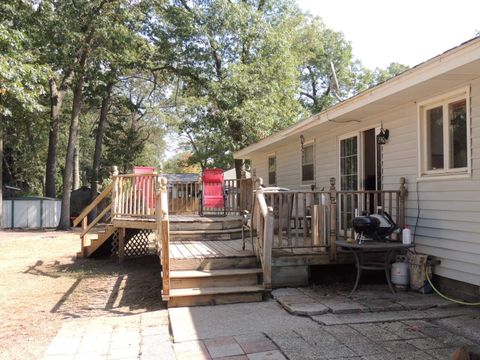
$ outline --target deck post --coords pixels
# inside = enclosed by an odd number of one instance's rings
[[[265,221],[264,233],[263,256],[263,279],[265,289],[272,289],[272,254],[274,231],[274,215],[272,207],[268,207],[267,214]]]
[[[117,204],[118,184],[118,174],[119,176],[118,167],[116,166],[112,166],[112,181],[113,185],[112,192],[112,202],[111,213],[111,217],[112,223],[117,210]]]
[[[257,257],[259,257],[262,265],[263,277],[263,284],[265,289],[268,290],[272,288],[272,254],[274,235],[274,217],[273,208],[267,205],[263,191],[261,187],[257,187],[256,194],[258,206],[257,230],[257,242],[259,251]],[[262,216],[263,218],[263,229],[262,226]]]
[[[263,179],[260,177],[254,177],[254,183],[253,182],[254,191],[252,191],[252,208],[253,212],[252,221],[251,231],[255,230],[256,232],[257,242],[258,242],[259,237],[264,235],[265,234],[260,234],[259,230],[263,230],[258,228],[261,224],[261,209],[259,208],[258,201],[256,201],[256,197],[255,194],[262,190]],[[254,168],[253,175],[254,176],[255,176],[255,170]],[[258,209],[255,208],[257,205]]]
[[[320,245],[319,228],[319,207],[322,205],[314,204],[316,205],[312,205],[312,213],[311,224],[312,244],[313,246],[317,246]]]
[[[408,191],[406,185],[406,178],[401,176],[400,181],[400,186],[399,199],[400,207],[399,205],[400,219],[400,224],[399,224],[402,229],[404,228],[406,222],[405,219],[405,206],[406,198],[408,194]]]
[[[157,191],[156,214],[156,221],[157,243],[161,242],[161,254],[162,276],[162,298],[165,302],[169,300],[170,288],[169,249],[169,226],[168,203],[167,179],[162,177],[157,179]]]
[[[122,227],[118,229],[119,233],[118,250],[118,255],[119,263],[123,263],[123,262],[125,258],[125,239],[126,229]]]
[[[329,193],[330,197],[329,210],[329,247],[330,261],[336,261],[337,254],[336,251],[336,246],[335,242],[337,239],[337,193],[335,185],[335,179],[333,176],[330,180],[330,188]]]
[[[85,258],[87,255],[86,251],[87,247],[86,241],[87,235],[86,233],[85,233],[88,226],[88,216],[85,216],[82,220],[82,229],[81,242],[81,246],[82,256]]]

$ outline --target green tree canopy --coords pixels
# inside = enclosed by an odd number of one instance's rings
[[[150,30],[158,50],[158,69],[169,71],[176,80],[172,93],[175,97],[175,107],[173,115],[179,120],[178,129],[190,142],[194,150],[193,161],[198,161],[204,168],[208,159],[216,159],[216,165],[225,166],[232,161],[232,152],[293,123],[299,119],[302,109],[295,96],[299,83],[296,67],[296,59],[293,55],[291,28],[301,18],[297,10],[289,1],[240,1],[214,0],[210,1],[175,1],[159,9],[159,21]]]

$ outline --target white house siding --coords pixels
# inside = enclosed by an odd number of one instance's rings
[[[407,201],[407,222],[414,232],[418,252],[432,255],[441,260],[442,264],[434,269],[438,275],[480,286],[480,78],[471,83],[471,104],[472,177],[467,179],[422,180],[417,182],[418,171],[417,104],[412,102],[357,122],[351,122],[344,124],[328,123],[303,133],[307,141],[315,139],[315,174],[317,189],[328,189],[330,177],[335,177],[338,181],[338,137],[357,131],[379,126],[382,120],[384,128],[390,130],[390,139],[383,149],[383,190],[399,189],[399,177],[406,177],[409,194]],[[296,189],[305,188],[301,183],[301,163],[299,134],[272,145],[263,152],[256,152],[251,158],[256,175],[268,180],[267,163],[267,156],[272,153],[276,153],[277,175],[277,185]],[[443,92],[449,92],[456,89],[445,88],[437,93],[425,96],[420,102]],[[417,221],[418,210],[417,197],[417,183],[420,200],[420,213]],[[418,221],[417,230],[414,226]]]

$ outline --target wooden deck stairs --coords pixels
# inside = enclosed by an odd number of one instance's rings
[[[97,231],[96,236],[94,235],[89,238],[89,242],[86,241],[81,251],[77,253],[77,257],[84,257],[86,258],[92,256],[106,241],[110,239],[116,230],[113,224],[103,224],[101,228]]]
[[[239,236],[241,232],[241,218],[232,216],[224,218],[192,217],[185,216],[179,217],[171,216],[170,221],[171,230],[170,259],[170,291],[168,297],[164,297],[170,307],[221,304],[244,302],[262,301],[265,291],[262,282],[262,271],[251,249],[242,250],[242,242]]]

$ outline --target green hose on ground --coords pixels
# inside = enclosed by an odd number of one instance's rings
[[[449,301],[463,305],[472,306],[480,306],[480,302],[472,303],[465,302],[463,301],[450,298],[440,292],[433,284],[431,280],[428,275],[428,272],[426,266],[425,267],[425,275],[428,282],[434,291],[440,296],[445,299]]]

